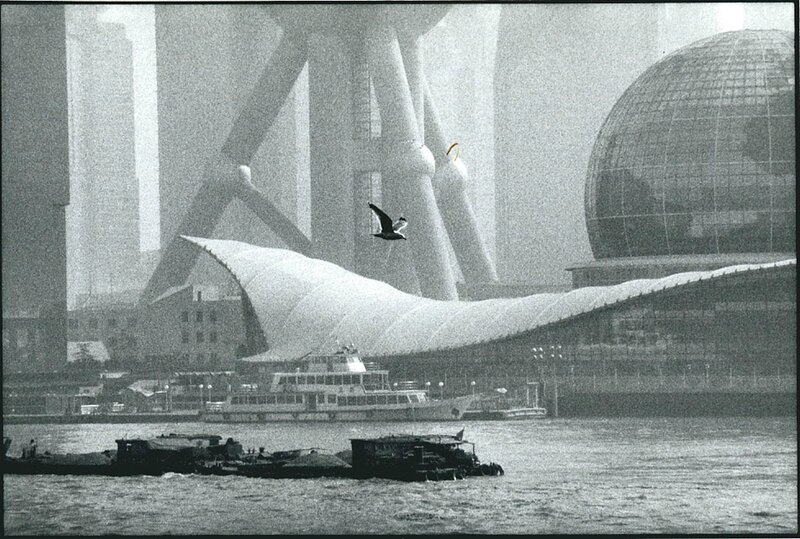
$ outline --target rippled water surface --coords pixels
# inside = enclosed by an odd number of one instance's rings
[[[481,460],[502,463],[507,475],[451,482],[405,483],[382,480],[317,479],[283,480],[170,474],[160,477],[4,476],[4,530],[6,534],[173,534],[524,533],[798,533],[796,418],[726,418],[658,419],[561,419],[524,422],[474,422],[443,424],[388,423],[269,425],[153,424],[115,425],[4,425],[4,435],[14,438],[11,454],[19,454],[21,442],[36,437],[40,451],[83,452],[114,448],[114,439],[123,436],[150,436],[171,432],[208,432],[236,438],[246,447],[266,446],[267,451],[316,446],[336,451],[349,448],[349,438],[402,432],[454,434],[463,425]]]

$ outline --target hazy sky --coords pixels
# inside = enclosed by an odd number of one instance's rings
[[[159,217],[159,190],[157,92],[154,6],[146,5],[109,5],[99,17],[101,21],[122,23],[126,25],[127,33],[133,44],[133,53],[136,148],[136,171],[139,185],[140,203],[140,242],[142,250],[159,249],[160,228]],[[716,32],[740,29],[744,27],[793,29],[793,4],[789,3],[719,3],[714,5],[716,12]],[[692,19],[692,13],[702,9],[707,11],[713,4],[659,4],[664,13],[664,28],[659,29],[662,55],[698,39],[685,29],[685,22]]]

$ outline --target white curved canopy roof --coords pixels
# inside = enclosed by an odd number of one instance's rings
[[[568,292],[476,301],[440,301],[407,294],[383,282],[363,277],[326,261],[310,258],[290,250],[259,247],[236,241],[183,237],[203,249],[230,271],[246,292],[270,346],[270,351],[249,359],[265,361],[295,359],[311,353],[325,354],[334,352],[338,343],[354,344],[364,356],[375,357],[401,355],[457,348],[507,338],[635,297],[727,275],[796,265],[796,259],[770,263],[732,266],[711,271],[699,271],[676,274],[664,278],[635,280],[612,286],[579,288]]]

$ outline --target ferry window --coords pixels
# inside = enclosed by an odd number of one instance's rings
[[[257,399],[258,404],[267,404],[267,397],[265,396],[258,396]]]
[[[416,403],[419,402],[418,396],[416,395],[410,395],[410,399],[412,403]]]
[[[327,398],[327,402],[332,404],[336,403],[336,396],[334,395],[328,395]]]
[[[378,404],[387,404],[387,396],[385,395],[382,395],[378,396]]]
[[[297,377],[296,375],[292,375],[287,377],[287,383],[292,384],[297,384]]]
[[[303,397],[300,395],[295,395],[294,402],[299,404],[303,403]]]
[[[333,382],[334,378],[332,375],[329,375],[325,376],[325,384],[328,385],[333,385]]]
[[[271,395],[267,397],[267,403],[270,404],[276,404],[276,396],[272,395]]]
[[[285,402],[285,396],[283,395],[279,395],[277,396],[276,397],[276,404],[284,404]]]
[[[334,375],[335,385],[342,385],[343,383],[343,376],[341,375]]]
[[[239,403],[239,397],[237,396],[233,396],[231,400],[231,404],[238,405]]]
[[[376,396],[372,395],[368,396],[367,397],[367,404],[373,404],[371,405],[377,404]]]
[[[316,396],[316,400],[318,404],[324,404],[325,402],[325,396],[321,394],[317,394]]]
[[[356,397],[353,397],[349,396],[347,397],[346,398],[346,405],[351,406],[356,404]]]
[[[411,402],[411,399],[409,395],[406,395],[405,402]]]
[[[357,399],[357,404],[360,405],[365,405],[366,403],[366,397],[364,396],[358,396]]]
[[[392,395],[391,398],[391,403],[394,404],[398,404],[399,400],[398,399],[398,395]]]

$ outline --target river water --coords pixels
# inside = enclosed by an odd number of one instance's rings
[[[463,425],[481,460],[500,462],[507,474],[501,477],[475,477],[453,482],[406,483],[383,480],[319,479],[283,480],[170,474],[160,477],[4,476],[4,530],[6,534],[390,534],[474,533],[547,534],[599,533],[603,534],[798,533],[796,418],[620,418],[611,419],[552,419],[514,422],[216,425],[200,424],[4,425],[4,435],[14,438],[11,454],[20,453],[20,443],[34,437],[41,452],[84,452],[114,448],[114,439],[123,436],[151,436],[171,432],[206,432],[235,437],[246,447],[264,446],[268,451],[305,447],[322,447],[336,451],[349,448],[349,438],[406,432],[455,434]]]

